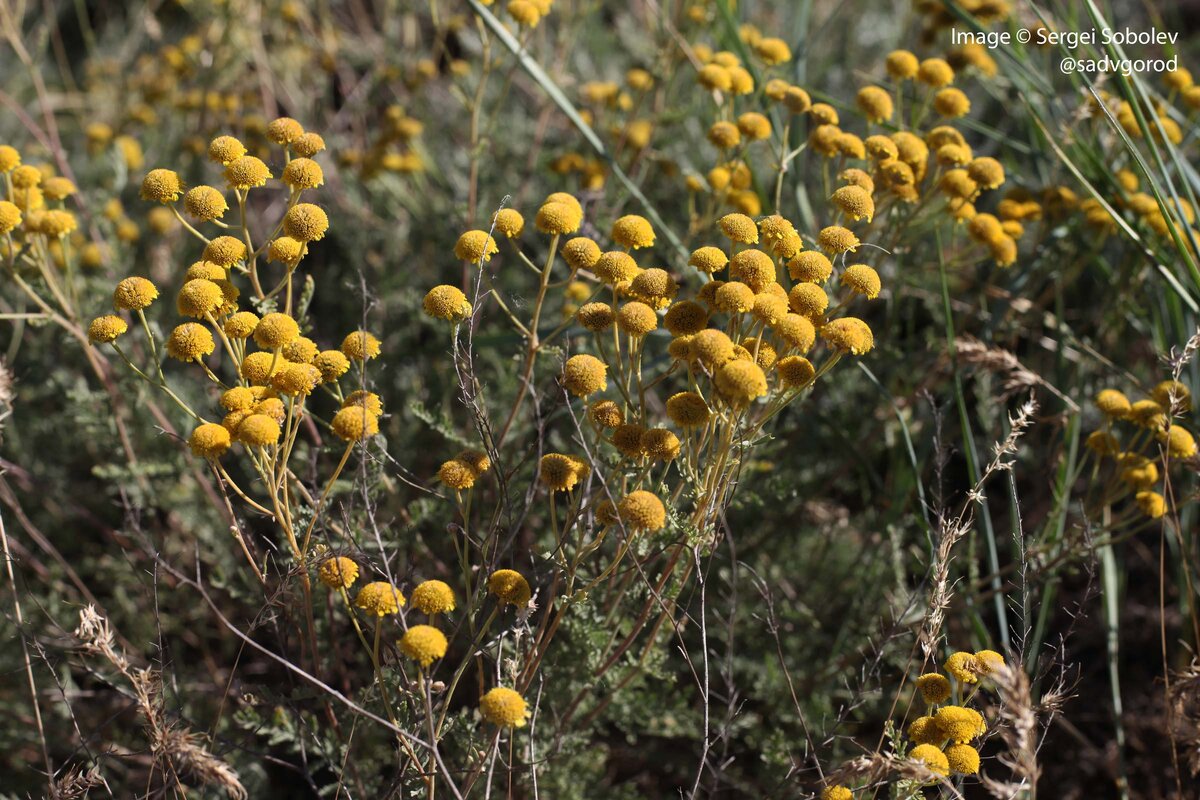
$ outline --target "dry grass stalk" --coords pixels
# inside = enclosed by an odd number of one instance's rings
[[[940,533],[932,573],[932,584],[928,608],[919,641],[926,658],[933,658],[937,648],[937,643],[953,591],[950,574],[954,546],[963,538],[973,525],[976,505],[987,501],[982,488],[995,473],[1012,469],[1020,438],[1032,423],[1038,407],[1032,396],[1021,407],[1016,414],[1010,417],[1010,430],[1005,439],[994,444],[992,459],[984,470],[979,481],[967,492],[967,497],[957,515],[950,519],[942,517],[939,521]]]
[[[1171,724],[1174,737],[1183,752],[1190,775],[1194,777],[1200,774],[1200,662],[1193,662],[1187,669],[1175,674],[1170,686],[1169,699],[1171,706]]]
[[[1039,375],[1026,368],[1013,353],[1001,348],[991,347],[980,341],[968,336],[961,336],[955,339],[956,355],[960,361],[1002,376],[1004,380],[1003,386],[1004,390],[1003,399],[1007,399],[1024,390],[1042,387],[1059,399],[1073,411],[1080,411],[1078,404]]]
[[[81,610],[79,624],[74,634],[82,643],[84,652],[103,658],[113,665],[130,683],[150,742],[155,768],[178,783],[190,782],[206,786],[219,786],[233,800],[246,800],[248,794],[234,769],[208,751],[203,745],[201,736],[166,718],[163,704],[161,675],[155,670],[132,667],[125,655],[115,647],[115,637],[107,620],[90,605]]]

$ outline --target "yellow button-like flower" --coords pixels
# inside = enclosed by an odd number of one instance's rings
[[[220,219],[228,209],[228,205],[223,193],[214,187],[205,185],[200,185],[189,190],[184,197],[184,208],[190,216],[204,222]]]
[[[926,744],[939,745],[946,739],[946,735],[940,728],[935,718],[931,716],[921,716],[914,720],[909,726],[907,730],[908,737],[916,744]]]
[[[233,339],[243,340],[252,336],[259,322],[259,317],[252,312],[242,311],[232,315],[224,322],[224,330],[227,336]]]
[[[260,413],[254,413],[244,418],[237,426],[235,433],[238,440],[248,447],[259,448],[278,443],[281,433],[279,424],[273,417]]]
[[[472,230],[464,233],[460,236],[454,248],[455,258],[471,263],[487,262],[494,254],[498,253],[498,247],[494,238],[484,231],[480,230]]]
[[[833,204],[850,218],[856,221],[865,218],[869,223],[872,219],[875,211],[874,200],[870,194],[859,186],[851,185],[841,187],[834,192],[830,199]]]
[[[117,284],[113,297],[114,307],[119,310],[139,310],[148,307],[158,296],[157,287],[150,281],[142,277],[132,276],[124,279]]]
[[[378,417],[362,406],[351,406],[339,410],[331,422],[331,427],[337,436],[347,442],[357,442],[368,438],[378,433]]]
[[[1135,498],[1136,503],[1139,509],[1143,514],[1152,519],[1159,519],[1165,514],[1167,509],[1165,497],[1157,492],[1148,490],[1144,490],[1136,493]]]
[[[233,136],[224,135],[214,138],[209,144],[207,153],[210,160],[223,166],[227,165],[245,155],[247,151],[242,142]]]
[[[441,580],[426,580],[416,586],[411,595],[411,600],[413,607],[428,615],[447,613],[454,610],[456,606],[454,594],[450,586]]]
[[[883,88],[876,86],[866,86],[859,90],[856,97],[856,104],[868,121],[875,123],[883,122],[891,119],[894,112],[894,106],[891,95]]]
[[[954,71],[944,59],[938,58],[928,58],[920,62],[916,74],[917,80],[935,88],[939,88],[951,84],[954,80]]]
[[[947,758],[937,746],[930,744],[922,744],[913,748],[908,757],[918,762],[934,773],[944,776],[949,775],[949,764]]]
[[[584,397],[603,390],[607,387],[606,375],[607,365],[599,359],[593,356],[585,354],[580,354],[568,358],[564,365],[563,376],[563,385],[572,394],[579,397]]]
[[[318,568],[318,575],[323,584],[332,589],[348,588],[355,583],[359,575],[359,568],[356,562],[349,558],[340,556],[326,559]]]
[[[216,459],[225,453],[231,445],[231,439],[229,431],[223,425],[212,423],[204,423],[194,429],[189,439],[189,447],[194,455],[208,459]]]
[[[423,311],[432,318],[458,323],[466,319],[472,314],[472,305],[460,289],[450,285],[440,285],[431,289],[425,296],[423,300]]]
[[[493,219],[495,229],[510,239],[519,236],[523,231],[525,222],[523,216],[516,209],[506,208],[498,210]]]
[[[361,588],[354,602],[355,606],[365,611],[370,615],[381,617],[398,613],[400,607],[406,604],[406,600],[402,593],[390,583],[385,581],[375,581],[367,584]]]
[[[831,348],[849,353],[853,355],[862,355],[870,351],[874,345],[873,335],[869,326],[861,320],[853,317],[845,317],[831,322],[823,326],[821,330],[821,335],[823,339]]]
[[[789,389],[805,387],[815,378],[815,368],[807,358],[793,355],[784,357],[778,361],[775,368],[784,386]]]
[[[325,182],[322,168],[317,162],[307,158],[295,158],[288,162],[283,171],[281,177],[282,182],[294,191],[317,188]]]
[[[159,168],[152,170],[144,177],[140,191],[142,199],[154,202],[167,203],[172,203],[177,201],[183,190],[181,181],[177,173],[172,170]]]
[[[585,237],[576,237],[567,241],[560,250],[561,254],[572,270],[586,269],[591,270],[600,257],[602,252],[598,244],[592,239]]]
[[[308,242],[317,241],[323,238],[329,227],[329,221],[326,212],[317,205],[309,203],[298,203],[286,212],[283,222],[283,230],[286,235],[300,242]]]
[[[619,246],[634,249],[646,248],[652,246],[655,240],[655,234],[649,221],[640,215],[625,215],[616,220],[613,225],[611,234],[612,238]]]
[[[980,756],[978,751],[970,745],[958,743],[947,746],[944,751],[950,771],[957,774],[972,775],[977,773],[980,765]]]
[[[919,66],[919,61],[914,54],[906,50],[895,50],[888,54],[885,60],[885,66],[889,76],[897,80],[907,80],[916,76]]]
[[[855,294],[859,294],[870,300],[875,299],[881,291],[881,281],[877,272],[870,266],[859,264],[847,266],[841,277],[841,284]]]
[[[347,335],[342,341],[340,349],[351,361],[363,361],[377,357],[381,352],[381,343],[376,337],[367,331],[359,330]]]
[[[500,727],[523,727],[530,713],[527,708],[526,702],[517,691],[502,687],[496,687],[487,692],[480,700],[480,713],[485,720]]]
[[[244,241],[232,236],[220,236],[213,239],[206,245],[202,255],[203,260],[211,262],[223,267],[227,268],[245,259],[247,254],[247,249]]]
[[[666,512],[662,501],[653,493],[643,490],[635,490],[627,495],[618,503],[617,508],[620,518],[626,527],[635,532],[654,532],[664,527],[666,523]]]
[[[446,652],[448,643],[444,634],[435,627],[428,625],[414,625],[407,630],[399,643],[399,647],[404,655],[420,664],[424,668],[428,668],[433,661],[442,658]]]
[[[244,155],[227,163],[224,170],[224,176],[227,183],[231,188],[244,191],[252,188],[264,186],[267,180],[273,176],[266,164],[260,159],[253,156]]]
[[[927,705],[935,705],[943,703],[951,696],[951,686],[947,678],[939,673],[927,673],[918,677],[916,681],[917,687]]]
[[[104,315],[93,319],[89,326],[88,333],[89,342],[98,343],[112,343],[128,330],[128,326],[124,319],[115,315]]]
[[[215,343],[212,335],[205,326],[195,323],[186,323],[175,328],[168,337],[166,344],[167,355],[180,361],[189,362],[194,361],[209,355],[215,350]]]
[[[488,582],[488,591],[495,596],[503,603],[522,608],[528,605],[532,595],[531,589],[526,579],[513,569],[501,569],[492,573]]]
[[[981,714],[973,709],[960,706],[942,706],[934,716],[940,729],[952,742],[965,743],[979,736],[986,731],[986,724]]]
[[[297,120],[287,117],[281,117],[269,122],[266,132],[268,138],[276,144],[285,145],[297,140],[304,135],[304,128]]]
[[[818,244],[826,252],[837,255],[847,252],[854,252],[860,244],[858,237],[847,228],[839,226],[830,226],[822,229],[818,235]]]
[[[211,280],[203,279],[192,279],[183,284],[177,297],[177,309],[180,315],[197,318],[204,318],[219,308],[223,302],[223,294],[219,286]]]

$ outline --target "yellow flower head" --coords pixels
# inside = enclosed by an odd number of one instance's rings
[[[502,603],[523,608],[529,604],[532,594],[529,584],[523,576],[511,569],[501,569],[492,573],[488,582],[488,592],[496,596]]]
[[[561,248],[561,254],[572,270],[586,269],[591,270],[601,256],[602,251],[597,243],[588,237],[576,237],[567,241]]]
[[[917,57],[908,50],[895,50],[887,55],[885,62],[887,73],[895,80],[906,80],[915,77],[918,71],[919,65]]]
[[[582,210],[576,205],[559,201],[552,201],[544,204],[540,207],[535,217],[535,226],[543,233],[554,235],[561,235],[573,233],[578,230],[582,222]]]
[[[291,150],[298,156],[306,158],[311,158],[318,153],[326,149],[326,144],[323,138],[319,134],[311,132],[305,132],[291,142]]]
[[[265,350],[272,350],[283,347],[295,341],[300,335],[299,326],[295,319],[286,314],[275,312],[266,315],[258,323],[253,334],[256,344]]]
[[[841,283],[853,293],[862,295],[869,300],[875,299],[881,291],[881,281],[877,271],[867,265],[855,264],[847,267],[841,277]]]
[[[216,310],[222,305],[224,297],[220,287],[212,281],[203,278],[190,280],[183,284],[177,297],[177,309],[180,315],[202,319]]]
[[[496,687],[487,692],[480,700],[480,713],[485,720],[500,727],[523,727],[526,723],[527,718],[530,714],[525,701],[517,691],[503,687]]]
[[[113,315],[104,315],[93,319],[88,328],[88,339],[93,343],[111,343],[128,331],[128,325],[121,317]]]
[[[177,173],[172,170],[159,168],[152,170],[144,177],[139,194],[144,200],[162,203],[173,203],[177,201],[183,190],[181,181]]]
[[[980,756],[978,751],[973,747],[967,744],[958,743],[949,745],[944,751],[950,771],[957,774],[972,775],[977,773],[980,765]]]
[[[615,285],[624,281],[628,281],[635,277],[638,271],[638,266],[630,255],[622,251],[610,251],[602,254],[593,267],[593,271],[598,278],[606,284]]]
[[[340,349],[351,361],[363,361],[377,357],[381,352],[381,343],[376,337],[367,331],[359,330],[347,335],[342,341]]]
[[[869,223],[872,219],[875,211],[875,205],[871,194],[859,186],[850,185],[838,188],[831,197],[831,201],[836,207],[853,220],[857,221],[865,218]]]
[[[433,661],[441,658],[445,655],[448,645],[445,635],[435,627],[428,625],[414,625],[407,630],[399,643],[400,648],[404,655],[419,663],[424,668],[428,668]]]
[[[462,491],[471,488],[478,477],[477,473],[468,463],[456,458],[444,462],[438,470],[437,477],[442,484],[457,491]]]
[[[705,329],[694,336],[690,342],[692,352],[701,362],[710,367],[717,367],[732,359],[734,353],[732,341],[724,332],[716,329]]]
[[[222,393],[219,401],[221,406],[228,411],[248,410],[255,404],[256,400],[255,393],[248,387],[234,387]]]
[[[15,148],[9,145],[0,145],[0,173],[6,173],[12,171],[21,164],[21,157],[19,151]]]
[[[642,436],[641,449],[652,459],[658,461],[669,461],[675,459],[680,453],[681,443],[678,437],[671,431],[665,428],[653,428],[646,431]]]
[[[613,324],[615,317],[609,304],[596,302],[583,305],[577,312],[576,317],[582,326],[586,329],[593,332],[601,332],[609,329]]]
[[[318,575],[323,584],[331,589],[348,588],[355,583],[359,575],[359,568],[356,562],[349,558],[340,556],[327,559],[320,564],[318,571]]]
[[[875,123],[883,122],[891,119],[894,112],[894,105],[890,94],[883,88],[876,86],[867,86],[859,90],[856,97],[856,104],[868,121]]]
[[[767,395],[768,387],[766,377],[761,367],[751,361],[735,360],[725,364],[716,372],[715,381],[718,389],[724,397],[736,406],[743,406],[762,396]]]
[[[243,311],[232,315],[225,321],[224,328],[226,335],[232,339],[244,340],[250,337],[254,332],[259,322],[258,316],[251,312]]]
[[[778,337],[802,354],[807,353],[812,347],[816,339],[816,330],[811,320],[806,317],[793,313],[788,313],[774,325],[774,331]]]
[[[919,744],[909,752],[909,758],[920,763],[933,773],[944,776],[949,775],[949,764],[947,758],[937,746],[930,744]]]
[[[982,189],[995,189],[1005,182],[1005,173],[1002,165],[996,159],[989,157],[979,157],[972,160],[967,167],[967,171],[971,178],[977,182]]]
[[[658,319],[656,313],[650,306],[640,302],[633,301],[623,305],[618,311],[616,322],[621,331],[634,338],[641,338],[658,327]]]
[[[423,302],[423,308],[426,314],[432,318],[458,323],[466,319],[472,314],[472,305],[459,288],[449,285],[439,285],[430,290],[425,296]]]
[[[697,333],[706,327],[709,319],[709,314],[703,305],[694,301],[686,300],[671,304],[663,318],[664,327],[675,337]]]
[[[853,800],[853,795],[850,789],[846,787],[838,785],[824,788],[821,793],[820,800]]]
[[[1167,509],[1165,497],[1157,492],[1147,490],[1136,492],[1135,499],[1136,503],[1139,509],[1143,514],[1152,519],[1160,519],[1166,512]]]
[[[777,362],[775,368],[785,388],[798,388],[806,386],[815,378],[815,368],[807,358],[792,355],[784,357]]]
[[[498,247],[494,239],[487,232],[479,230],[472,230],[464,233],[460,236],[454,248],[455,258],[471,263],[487,262],[494,254],[498,253]]]
[[[542,483],[553,492],[568,491],[572,490],[586,471],[581,469],[581,460],[571,456],[555,453],[545,454],[540,460],[539,476]]]
[[[617,509],[621,519],[627,527],[636,532],[654,532],[664,527],[666,523],[666,512],[663,503],[656,495],[644,490],[635,490],[624,497],[618,504]]]
[[[770,122],[766,116],[757,112],[747,112],[740,115],[737,119],[737,128],[748,141],[758,141],[767,139],[771,136],[772,130]]]
[[[976,710],[966,707],[950,705],[941,707],[934,716],[938,725],[947,738],[954,742],[965,743],[979,736],[986,731],[986,724],[981,714]]]
[[[601,428],[610,429],[622,424],[624,420],[624,416],[619,405],[612,400],[601,400],[591,405],[588,411],[590,419]]]
[[[269,123],[266,130],[267,136],[272,142],[281,145],[287,145],[304,135],[304,128],[297,120],[287,117],[280,117]]]
[[[916,745],[924,744],[939,745],[946,737],[939,727],[935,718],[931,716],[921,716],[914,720],[907,729],[907,735]]]
[[[769,65],[778,65],[791,60],[792,54],[786,42],[779,38],[768,37],[759,40],[754,47],[755,51],[764,62]]]
[[[416,586],[411,595],[411,599],[413,607],[425,614],[430,615],[449,612],[454,610],[456,606],[455,598],[451,586],[439,580],[426,580]]]
[[[508,208],[498,210],[493,219],[495,229],[507,237],[511,239],[519,236],[523,230],[525,222],[523,217],[519,212],[514,209]]]
[[[5,200],[0,200],[0,235],[7,234],[16,228],[22,221],[22,217],[21,208],[12,202]]]
[[[282,395],[289,396],[308,396],[321,381],[321,375],[317,368],[307,363],[284,363],[271,377],[270,386]],[[335,424],[334,431],[339,431]]]
[[[1190,390],[1185,384],[1172,380],[1168,380],[1159,383],[1150,391],[1150,397],[1157,402],[1165,409],[1169,409],[1176,413],[1183,413],[1191,411],[1192,407]]]
[[[648,220],[638,215],[625,215],[615,221],[612,228],[611,237],[619,246],[634,249],[650,247],[654,244],[655,234]]]
[[[225,179],[230,188],[244,191],[252,188],[264,186],[267,180],[274,177],[265,163],[257,157],[244,155],[231,161],[225,165],[224,172]]]
[[[229,431],[223,425],[212,423],[204,423],[194,429],[189,439],[189,446],[192,452],[196,456],[208,459],[216,459],[225,453],[231,445],[231,439]]]
[[[1004,657],[996,651],[984,649],[974,654],[979,674],[985,676],[1003,668],[1006,664]]]
[[[247,254],[246,245],[242,240],[231,236],[220,236],[211,240],[204,248],[202,259],[227,268],[245,259]]]
[[[279,423],[269,415],[261,413],[253,413],[243,419],[236,429],[236,438],[248,447],[264,447],[277,443],[281,434]]]
[[[186,362],[194,361],[209,355],[215,350],[215,343],[212,335],[205,326],[195,323],[186,323],[175,328],[169,336],[166,345],[168,355],[178,360]]]
[[[981,669],[975,656],[970,653],[960,651],[952,654],[944,664],[944,670],[961,683],[969,684],[977,682]]]
[[[933,102],[934,109],[943,117],[952,118],[964,116],[970,111],[970,102],[965,93],[955,88],[945,88],[938,91],[935,96]]]
[[[194,218],[205,222],[220,219],[228,209],[228,205],[223,194],[217,189],[211,186],[201,185],[189,190],[184,197],[184,207],[188,214]]]
[[[314,189],[324,184],[323,170],[317,162],[307,158],[296,158],[287,163],[283,171],[281,177],[282,182],[293,190]]]
[[[398,613],[400,607],[406,604],[406,600],[402,593],[391,583],[384,581],[375,581],[367,584],[360,589],[354,602],[356,607],[365,611],[370,615],[382,617]]]
[[[346,442],[356,442],[364,440],[378,433],[379,428],[377,416],[364,407],[358,405],[343,408],[336,413],[331,423],[334,433]]]
[[[519,25],[530,28],[536,27],[542,16],[543,16],[538,6],[530,0],[510,0],[507,6],[508,11]]]
[[[789,275],[793,280],[805,282],[823,283],[832,275],[833,267],[832,263],[828,257],[818,251],[813,250],[801,252],[788,262]]]
[[[797,283],[788,293],[788,304],[792,311],[810,319],[819,319],[824,314],[828,307],[829,299],[828,295],[822,287],[814,283]]]
[[[719,271],[725,267],[728,262],[728,258],[724,251],[719,248],[711,246],[704,246],[692,252],[688,262],[692,266],[701,272],[711,274]],[[757,241],[757,232],[754,239]]]
[[[750,217],[744,214],[732,213],[725,216],[718,220],[718,225],[724,234],[734,242],[745,244],[757,244],[759,240],[758,228]]]
[[[927,673],[918,677],[916,681],[917,687],[927,705],[935,705],[943,703],[950,697],[951,687],[947,678],[939,673]]]
[[[848,317],[831,321],[821,328],[821,335],[823,339],[832,349],[845,351],[853,355],[862,355],[870,351],[874,345],[873,335],[868,325],[860,319]]]
[[[764,291],[776,280],[776,273],[773,259],[767,254],[760,250],[754,249],[746,249],[735,254],[729,264],[729,275],[731,280],[744,283],[756,294]]]
[[[593,356],[585,354],[573,355],[565,362],[563,374],[563,384],[571,394],[581,397],[586,397],[596,392],[603,391],[607,386],[606,375],[607,367],[604,362]]]
[[[818,235],[818,243],[823,250],[835,255],[847,252],[854,252],[860,244],[858,237],[849,229],[839,226],[830,226],[822,229]]]
[[[755,295],[752,289],[745,284],[737,281],[730,281],[724,283],[716,289],[713,299],[713,305],[716,310],[731,314],[747,312],[753,308]]]
[[[929,58],[920,62],[916,75],[917,80],[935,88],[940,88],[951,84],[954,80],[954,71],[944,59],[938,58]]]
[[[283,222],[284,233],[289,237],[301,242],[317,241],[323,238],[329,227],[329,221],[326,212],[318,206],[310,203],[298,203],[286,212]]]
[[[66,178],[57,176],[47,178],[43,183],[42,187],[45,197],[54,200],[62,200],[76,193],[78,189],[73,182]]]
[[[223,166],[227,165],[245,155],[247,151],[242,142],[233,136],[224,135],[217,137],[210,142],[207,153],[210,160]]]
[[[783,98],[783,103],[788,110],[795,114],[800,114],[805,113],[811,110],[812,104],[809,94],[802,88],[795,86],[791,86],[785,92]]]

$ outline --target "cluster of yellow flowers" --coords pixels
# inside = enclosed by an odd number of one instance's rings
[[[1001,653],[990,650],[982,650],[974,653],[959,651],[950,655],[942,667],[947,675],[936,672],[922,674],[916,680],[916,689],[926,707],[926,712],[908,725],[907,734],[914,746],[907,754],[909,758],[917,761],[931,772],[940,776],[977,774],[980,766],[980,753],[971,743],[987,732],[987,725],[983,714],[967,705],[988,676],[1006,665]],[[821,793],[822,800],[850,800],[854,793],[846,786],[830,786]]]
[[[1094,400],[1104,420],[1103,427],[1091,433],[1086,440],[1087,449],[1096,457],[1092,484],[1101,486],[1100,505],[1115,505],[1132,492],[1138,511],[1152,519],[1161,518],[1168,510],[1167,498],[1153,488],[1161,480],[1158,467],[1160,448],[1166,463],[1194,458],[1197,453],[1195,438],[1186,428],[1174,422],[1174,417],[1191,411],[1191,393],[1187,386],[1175,380],[1167,380],[1156,385],[1148,397],[1131,402],[1125,394],[1115,389],[1103,389]],[[1112,464],[1111,475],[1104,481],[1099,480],[1099,471],[1105,462]]]
[[[443,581],[430,579],[419,583],[411,593],[411,606],[429,619],[425,624],[409,624],[406,618],[401,618],[406,629],[397,644],[401,653],[425,671],[446,655],[449,643],[445,635],[436,625],[439,616],[456,610],[456,600],[452,588]],[[376,623],[376,643],[372,651],[377,672],[379,667],[378,631],[383,618],[398,615],[409,602],[398,587],[387,581],[374,581],[361,586],[351,604],[347,590],[359,579],[359,566],[353,559],[343,556],[333,556],[325,559],[318,568],[318,577],[327,587],[340,593],[360,634],[361,630],[353,609],[358,609]],[[517,691],[506,687],[494,687],[480,698],[479,709],[483,719],[502,727],[522,727],[529,715],[524,699]],[[512,570],[503,569],[493,572],[488,581],[488,591],[500,605],[522,608],[530,601],[531,590],[523,576]]]
[[[21,254],[28,254],[31,261],[40,257],[47,261],[56,254],[58,263],[63,263],[63,247],[71,243],[78,245],[84,244],[75,215],[64,207],[66,200],[78,191],[72,180],[57,175],[50,164],[31,165],[23,164],[20,152],[12,146],[0,144],[0,172],[4,177],[4,199],[0,201],[0,236],[5,237],[4,254],[13,263]]]
[[[337,155],[339,166],[358,169],[363,179],[368,180],[384,172],[406,175],[425,171],[425,162],[420,153],[420,138],[425,127],[421,121],[407,114],[401,106],[393,105],[385,109],[382,121],[374,140],[365,152],[350,147],[340,150]]]

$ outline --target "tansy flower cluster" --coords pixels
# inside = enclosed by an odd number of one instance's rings
[[[1163,517],[1169,510],[1167,498],[1156,489],[1163,478],[1158,465],[1165,469],[1174,463],[1195,459],[1197,448],[1194,436],[1176,420],[1192,411],[1191,392],[1186,385],[1176,380],[1165,380],[1154,386],[1148,396],[1132,401],[1121,390],[1105,388],[1095,396],[1094,404],[1102,420],[1102,426],[1088,435],[1085,445],[1094,461],[1093,486],[1098,489],[1089,494],[1088,514],[1096,514],[1101,507],[1125,504],[1126,512],[1115,517],[1112,522],[1113,527],[1137,522],[1139,518],[1155,520]]]

